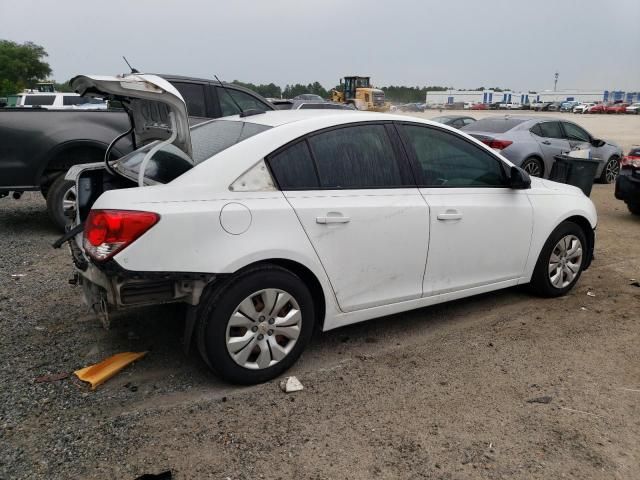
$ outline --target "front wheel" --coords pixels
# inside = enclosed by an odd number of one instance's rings
[[[530,286],[534,293],[546,297],[557,297],[565,294],[572,289],[578,280],[584,267],[588,245],[584,232],[578,225],[572,222],[563,222],[551,233],[540,254],[533,274]]]
[[[47,211],[51,219],[60,229],[64,230],[65,226],[70,222],[74,214],[76,207],[76,189],[74,181],[65,180],[64,174],[60,174],[53,182],[46,192]]]
[[[620,161],[618,156],[612,156],[605,165],[599,178],[599,181],[602,183],[609,184],[614,182],[620,171]]]
[[[291,367],[298,358],[311,337],[315,320],[314,303],[310,291],[299,277],[286,269],[273,265],[266,265],[242,272],[223,286],[206,293],[199,317],[198,338],[198,347],[203,358],[212,369],[227,381],[239,384],[253,384],[265,382],[276,377]]]

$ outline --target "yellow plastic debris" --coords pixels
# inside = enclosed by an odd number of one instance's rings
[[[73,372],[80,380],[85,381],[91,384],[91,389],[93,390],[100,385],[112,377],[129,364],[145,356],[147,352],[127,352],[119,353],[108,358],[99,363],[81,369]]]

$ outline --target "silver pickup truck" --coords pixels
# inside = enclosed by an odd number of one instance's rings
[[[73,165],[103,161],[109,144],[122,134],[131,129],[131,122],[125,110],[80,110],[68,111],[37,108],[2,108],[0,112],[0,198],[11,194],[18,200],[24,191],[41,191],[47,202],[47,210],[52,220],[62,229],[67,222],[67,210],[75,207],[76,194],[74,183],[64,180],[64,173]],[[234,84],[224,83],[224,88],[218,81],[170,75],[160,75],[176,87],[187,105],[190,121],[197,122],[204,118],[216,118],[240,113],[239,106],[244,110],[274,110],[273,105],[256,93]],[[117,158],[131,151],[133,146],[133,132],[118,140],[111,150],[110,158]]]

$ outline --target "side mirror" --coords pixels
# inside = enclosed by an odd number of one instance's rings
[[[512,165],[510,172],[510,187],[513,189],[527,189],[531,188],[531,180],[529,174],[520,168]]]
[[[591,142],[591,145],[597,148],[605,145],[605,143],[604,141],[600,139],[596,139],[592,138],[590,144]]]

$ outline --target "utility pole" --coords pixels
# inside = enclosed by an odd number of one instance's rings
[[[557,71],[554,75],[555,80],[554,81],[554,93],[557,89],[557,85],[559,74]]]

